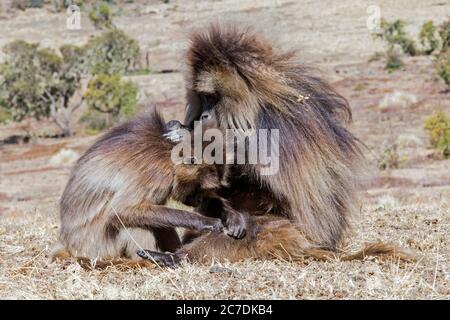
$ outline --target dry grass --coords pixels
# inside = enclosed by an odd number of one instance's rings
[[[0,298],[9,299],[21,298],[28,299],[177,299],[208,299],[212,298],[257,299],[296,299],[301,298],[336,299],[450,299],[449,274],[449,257],[450,211],[447,205],[437,206],[398,207],[390,210],[365,209],[356,227],[357,232],[347,250],[355,250],[365,242],[379,240],[388,240],[400,245],[416,249],[421,254],[417,263],[401,263],[397,261],[380,261],[376,258],[350,262],[326,262],[308,261],[304,263],[293,263],[285,261],[245,261],[241,263],[220,265],[225,268],[215,272],[216,268],[187,264],[175,270],[120,270],[113,267],[103,270],[86,271],[76,263],[50,262],[48,255],[56,238],[58,222],[56,211],[51,209],[37,212],[21,212],[2,217],[0,225]]]

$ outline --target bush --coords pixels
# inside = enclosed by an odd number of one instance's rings
[[[114,27],[112,20],[112,14],[110,8],[107,3],[103,2],[101,3],[93,6],[93,7],[89,14],[89,18],[90,20],[97,29],[110,29]]]
[[[378,165],[379,169],[384,170],[392,169],[394,168],[398,168],[400,162],[399,155],[397,151],[397,145],[395,144],[390,144],[392,145],[387,145],[384,149],[379,159],[378,160]]]
[[[437,75],[442,78],[448,87],[450,88],[450,48],[448,48],[447,51],[440,54],[437,61]]]
[[[447,21],[446,21],[440,25],[439,30],[439,34],[442,41],[442,50],[445,51],[450,47],[450,18],[448,18]]]
[[[398,54],[393,50],[388,50],[387,54],[386,55],[387,59],[385,68],[389,71],[387,72],[392,72],[402,67],[403,65],[403,63]]]
[[[11,7],[15,9],[24,10],[25,10],[28,8],[42,8],[44,4],[44,0],[13,0],[11,4]]]
[[[381,26],[382,32],[375,35],[381,38],[387,42],[389,47],[388,50],[392,50],[396,45],[400,47],[404,53],[409,55],[414,56],[418,53],[414,40],[409,37],[404,30],[405,23],[401,20],[397,20],[391,23],[390,23],[383,19],[381,22]]]
[[[9,111],[5,108],[1,107],[1,100],[0,103],[0,124],[4,124],[12,120],[12,117]]]
[[[81,8],[82,6],[83,8],[83,0],[52,0],[53,6],[56,12],[60,12],[66,9],[71,5],[76,5]]]
[[[428,55],[430,54],[434,51],[440,49],[442,45],[442,41],[438,29],[434,24],[433,21],[428,21],[423,24],[420,32],[419,37],[421,43],[423,47],[423,53],[424,53]]]
[[[117,121],[109,114],[102,113],[95,110],[88,110],[80,119],[80,123],[85,124],[85,133],[89,135],[95,135],[114,125],[114,123]]]
[[[442,111],[430,116],[425,119],[424,129],[428,133],[432,147],[438,150],[441,155],[446,158],[450,156],[450,117]]]
[[[131,118],[135,114],[137,105],[137,95],[138,91],[136,86],[130,81],[123,81],[119,75],[100,75],[90,81],[85,96],[89,110],[84,118],[84,122],[88,124],[88,128],[96,130],[102,130],[110,126],[119,120]]]

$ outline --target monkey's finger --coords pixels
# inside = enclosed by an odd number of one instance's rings
[[[240,239],[241,237],[240,235],[242,232],[240,227],[236,227],[228,229],[227,234],[227,235],[236,239]]]
[[[188,132],[186,129],[176,129],[163,134],[163,137],[168,140],[172,142],[179,142],[185,137]]]

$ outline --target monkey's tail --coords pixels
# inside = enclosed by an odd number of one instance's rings
[[[82,268],[86,270],[103,270],[109,267],[113,267],[121,271],[124,271],[132,269],[155,268],[156,266],[153,262],[146,260],[134,260],[123,258],[92,259],[81,257],[73,257],[67,249],[59,242],[54,246],[56,247],[52,250],[51,257],[52,261],[56,261],[68,263],[75,259]]]
[[[298,261],[307,258],[312,258],[316,260],[327,261],[340,260],[340,261],[363,260],[367,257],[379,257],[383,259],[398,259],[404,261],[417,261],[417,255],[411,250],[397,246],[391,243],[381,242],[368,243],[361,249],[355,253],[341,252],[316,246],[308,239],[304,235],[299,228],[289,221],[285,220],[274,220],[268,219],[265,221],[260,218],[258,222],[262,228],[256,239],[257,248],[257,252],[265,251],[270,253],[273,257],[285,260]]]
[[[340,261],[362,260],[367,257],[371,256],[375,256],[383,258],[390,258],[398,260],[408,261],[412,262],[417,260],[417,255],[412,251],[408,249],[397,246],[391,243],[387,243],[379,241],[372,243],[367,243],[364,248],[352,254],[344,254],[339,257]]]

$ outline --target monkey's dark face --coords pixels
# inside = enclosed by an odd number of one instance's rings
[[[218,103],[220,99],[219,95],[215,93],[201,93],[190,90],[187,93],[187,104],[185,114],[184,125],[192,129],[195,121],[202,120],[202,121],[207,119],[201,119],[205,111],[206,113],[205,117],[209,115],[212,118],[216,119],[213,111]]]

